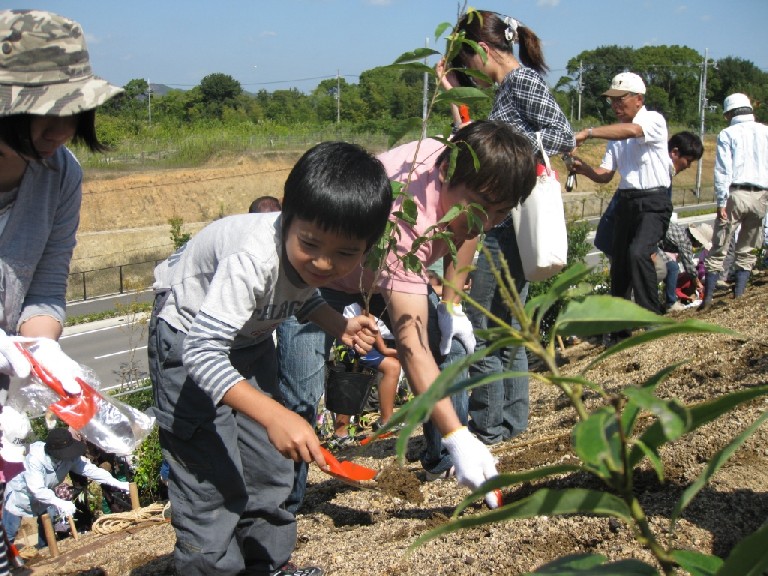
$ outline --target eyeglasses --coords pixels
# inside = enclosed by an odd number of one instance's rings
[[[606,101],[607,103],[612,105],[613,104],[622,102],[624,99],[630,96],[634,96],[637,94],[631,93],[625,93],[624,95],[620,96],[614,96],[606,97]]]

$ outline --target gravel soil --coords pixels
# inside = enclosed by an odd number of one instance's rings
[[[595,552],[613,559],[636,558],[652,562],[651,555],[640,546],[624,523],[604,517],[543,517],[484,526],[439,537],[414,550],[408,549],[417,537],[446,521],[467,491],[451,479],[427,483],[416,459],[422,444],[419,434],[410,439],[405,468],[396,468],[392,438],[345,450],[340,456],[386,472],[375,490],[351,487],[311,467],[306,502],[298,517],[299,542],[293,559],[296,563],[322,566],[326,573],[340,576],[377,575],[443,575],[521,574],[565,554]],[[660,483],[647,461],[635,475],[636,490],[658,536],[678,547],[726,556],[736,543],[759,527],[768,516],[768,430],[763,426],[748,440],[686,509],[673,534],[668,532],[668,518],[680,493],[699,475],[708,460],[766,409],[768,397],[742,406],[663,449],[665,483]],[[588,372],[589,378],[613,392],[643,380],[669,364],[687,359],[658,389],[659,395],[693,403],[728,392],[766,383],[768,356],[765,319],[768,302],[768,275],[755,275],[745,296],[736,302],[726,293],[719,294],[712,309],[702,314],[690,309],[677,314],[681,318],[693,317],[728,327],[748,336],[744,342],[720,335],[670,337],[617,355]],[[33,574],[134,576],[173,574],[172,550],[175,536],[169,524],[146,524],[107,536],[88,534],[59,541],[61,556],[52,560],[44,550],[27,564]],[[493,448],[501,471],[518,471],[573,460],[569,432],[577,417],[557,389],[532,382],[530,428],[517,438]],[[565,347],[563,372],[576,375],[604,348],[600,344],[584,342]],[[551,480],[549,485],[599,487],[593,479],[578,474]],[[506,503],[529,494],[535,487],[527,484],[504,493]],[[587,399],[590,410],[598,407],[602,401],[596,395]],[[481,503],[465,513],[473,514],[486,509]]]

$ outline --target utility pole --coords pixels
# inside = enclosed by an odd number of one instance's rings
[[[422,123],[422,139],[426,139],[426,125],[428,106],[428,89],[429,75],[425,70],[423,77],[423,100]],[[425,45],[428,49],[429,43],[429,38],[426,38]],[[427,60],[425,56],[424,62],[425,66],[427,64]]]
[[[147,91],[148,113],[148,125],[151,126],[151,119],[152,121],[151,112],[151,92],[152,94],[151,84],[149,78],[147,80]]]
[[[705,126],[705,114],[707,106],[707,96],[706,98],[707,82],[708,49],[705,49],[705,57],[702,66],[702,73],[700,79],[699,108],[700,116],[700,126],[699,135],[702,141],[704,140]],[[699,198],[701,193],[702,161],[700,160],[697,164],[697,169],[695,193],[697,198]]]
[[[337,69],[337,84],[336,89],[337,109],[336,120],[337,126],[340,122],[340,76],[339,69]]]
[[[582,97],[583,87],[582,76],[583,68],[581,59],[579,63],[578,76],[577,90],[578,96],[578,112],[577,117],[578,121],[581,121]]]

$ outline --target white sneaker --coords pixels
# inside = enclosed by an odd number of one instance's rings
[[[667,309],[668,312],[679,312],[687,309],[687,306],[682,303],[678,300],[679,301],[676,301],[670,306]]]

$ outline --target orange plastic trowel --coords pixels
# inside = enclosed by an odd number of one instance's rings
[[[344,482],[355,486],[362,487],[361,482],[367,482],[375,479],[379,471],[348,461],[340,461],[329,451],[323,447],[320,447],[326,462],[330,468],[327,473]]]

